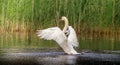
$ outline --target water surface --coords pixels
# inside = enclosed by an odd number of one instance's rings
[[[46,49],[61,49],[55,41],[39,39],[36,34],[37,33],[1,33],[0,36],[0,48],[17,48],[17,49],[21,48],[19,49],[24,48],[31,48]],[[86,38],[85,40],[83,35],[82,38],[80,34],[78,37],[79,43],[78,51],[81,50],[99,50],[97,51],[102,50],[110,50],[114,51],[113,50],[115,51],[120,50],[120,40],[119,40],[115,38],[111,38],[113,39],[109,38],[105,39],[107,38],[100,38],[88,39]]]
[[[58,45],[55,41],[39,39],[36,35],[35,33],[3,33],[1,34],[0,35],[0,64],[3,65],[27,65],[25,64],[34,65],[68,65],[90,65],[88,64],[95,65],[97,64],[102,65],[118,65],[120,61],[120,40],[119,40],[115,38],[110,39],[108,38],[97,38],[91,39],[87,38],[85,39],[84,37],[78,36],[79,43],[80,43],[78,48],[76,48],[77,51],[83,54],[73,55],[68,55],[65,53],[63,51]]]

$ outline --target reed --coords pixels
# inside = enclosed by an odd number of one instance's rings
[[[0,0],[0,32],[7,32],[5,31],[12,32],[23,32],[34,31],[37,29],[45,28],[53,26],[56,26],[57,20],[58,22],[59,17],[63,16],[63,15],[68,17],[69,21],[70,21],[70,25],[74,26],[74,27],[78,32],[78,33],[82,32],[83,34],[86,29],[87,30],[91,33],[89,34],[94,34],[94,30],[99,30],[99,35],[107,29],[106,33],[110,30],[107,28],[112,28],[113,30],[112,34],[118,27],[119,29],[120,23],[120,0]],[[83,29],[84,31],[82,31]]]

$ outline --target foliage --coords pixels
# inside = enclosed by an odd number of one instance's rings
[[[47,27],[54,26],[56,25],[56,21],[62,16],[67,16],[69,20],[71,25],[75,27],[77,26],[80,27],[80,26],[84,27],[85,25],[89,25],[91,27],[109,27],[111,26],[116,27],[120,26],[120,0],[0,0],[0,27],[4,29],[11,29],[17,27],[15,28],[20,28],[24,26],[27,29],[31,29],[35,30],[40,27],[41,28]]]

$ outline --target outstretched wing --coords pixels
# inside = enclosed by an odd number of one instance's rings
[[[79,43],[77,38],[75,30],[70,26],[69,25],[69,30],[70,32],[68,38],[68,43],[74,45],[72,46],[78,47]]]
[[[37,30],[38,32],[37,31],[38,37],[49,40],[55,40],[59,45],[63,43],[66,39],[66,37],[63,31],[59,30],[61,29],[57,27],[54,27],[50,28],[42,30]]]

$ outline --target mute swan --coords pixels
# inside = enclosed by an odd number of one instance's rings
[[[75,51],[74,47],[78,47],[78,43],[79,45],[77,38],[75,30],[71,27],[73,26],[69,26],[68,23],[69,25],[68,20],[65,16],[62,16],[61,20],[65,22],[65,25],[62,31],[59,27],[53,27],[42,30],[37,30],[37,34],[39,34],[37,36],[44,39],[49,40],[53,40],[57,42],[59,46],[63,49],[65,53],[70,54],[80,54],[76,52],[78,51]]]

